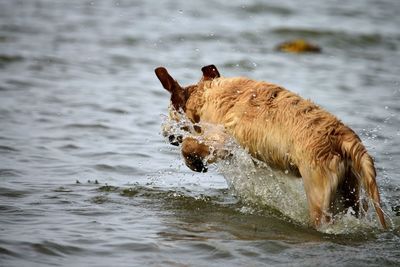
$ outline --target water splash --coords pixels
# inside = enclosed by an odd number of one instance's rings
[[[250,205],[255,205],[258,207],[268,207],[276,210],[285,216],[299,224],[304,225],[308,224],[308,211],[305,193],[301,179],[292,175],[288,172],[276,170],[273,169],[266,164],[253,158],[242,148],[238,145],[234,146],[230,144],[232,154],[232,158],[218,162],[218,171],[223,174],[229,186],[242,201]]]

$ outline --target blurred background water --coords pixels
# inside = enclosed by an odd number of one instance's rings
[[[314,266],[322,264],[356,266],[400,266],[399,214],[400,210],[400,30],[400,0],[312,1],[277,0],[225,1],[144,0],[108,1],[0,0],[0,266],[217,266],[226,265],[249,266],[279,265]],[[349,234],[323,234],[292,222],[273,209],[256,207],[241,202],[229,189],[224,177],[213,169],[205,174],[193,173],[184,166],[177,149],[168,145],[160,134],[160,126],[167,111],[169,96],[154,75],[153,68],[165,65],[182,85],[197,82],[201,75],[200,67],[215,63],[224,77],[241,75],[277,83],[314,101],[335,114],[358,133],[375,159],[385,209],[392,221],[392,228],[385,233],[376,228],[361,229]],[[295,38],[304,38],[320,46],[322,54],[288,54],[275,51],[276,44]]]

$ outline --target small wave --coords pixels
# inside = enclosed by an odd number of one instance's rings
[[[65,144],[67,145],[60,146],[59,149],[64,150],[76,150],[81,149],[81,147],[74,144]]]
[[[119,243],[110,245],[110,247],[117,250],[118,251],[125,250],[129,251],[142,252],[150,253],[152,252],[156,252],[160,250],[160,248],[156,243],[152,242],[127,242],[123,243]]]
[[[119,194],[120,196],[132,198],[142,197],[150,200],[151,199],[159,201],[163,201],[164,205],[170,209],[179,210],[186,210],[213,209],[236,205],[238,201],[232,201],[229,191],[224,189],[209,190],[207,194],[193,192],[184,188],[165,188],[153,186],[145,186],[137,184],[132,186],[120,187],[109,185],[104,185],[97,188],[96,191],[104,193],[110,193]],[[231,209],[235,212],[236,207]]]
[[[100,40],[100,44],[103,46],[108,47],[113,47],[122,45],[124,46],[133,47],[138,45],[141,44],[142,41],[143,40],[138,37],[132,36],[123,36],[125,37],[111,39],[109,38],[105,38]]]
[[[153,157],[151,155],[138,152],[132,152],[134,153],[129,153],[125,155],[136,158],[149,158]]]
[[[18,177],[22,175],[23,174],[19,171],[14,169],[10,169],[4,168],[6,169],[0,169],[0,177]]]
[[[16,253],[12,251],[0,246],[0,255],[6,255],[15,257],[19,257],[20,256]]]
[[[24,197],[30,193],[27,191],[18,190],[2,187],[0,187],[0,196],[10,197],[15,198],[19,198]]]
[[[137,169],[133,167],[124,165],[118,165],[114,166],[106,164],[96,164],[94,167],[96,170],[109,172],[113,172],[125,174],[133,174],[137,172]]]
[[[130,113],[126,110],[119,108],[108,108],[103,110],[108,113],[121,114],[126,114]]]
[[[1,151],[6,152],[19,152],[19,150],[15,148],[9,146],[1,145],[0,146],[0,153]]]
[[[131,65],[133,61],[131,57],[127,55],[117,54],[113,54],[115,55],[111,55],[110,58],[113,65],[126,67],[127,68],[131,68]]]
[[[136,37],[130,36],[124,36],[126,37],[122,38],[122,43],[125,45],[131,46],[135,46],[139,44],[140,43],[142,39]]]
[[[245,5],[241,8],[246,12],[254,14],[267,13],[287,16],[292,14],[293,13],[291,9],[280,6],[272,5],[260,2],[256,2],[248,5]]]
[[[81,253],[85,250],[84,249],[77,246],[65,245],[63,245],[58,243],[47,241],[43,241],[45,242],[37,243],[33,243],[29,245],[38,253],[53,256],[74,255]]]
[[[50,64],[61,65],[67,65],[67,61],[64,59],[60,57],[45,55],[42,56],[33,58],[33,60],[35,63],[35,65],[44,66],[46,66]]]
[[[35,84],[28,79],[19,79],[11,78],[5,81],[8,86],[3,88],[6,90],[16,90],[29,88],[33,86]],[[11,86],[12,86],[12,88],[8,87]]]
[[[73,123],[71,124],[67,124],[63,126],[63,128],[72,129],[85,129],[102,130],[106,130],[110,129],[110,127],[100,123],[94,124],[90,123],[84,124],[86,123]]]
[[[10,24],[5,24],[0,26],[0,30],[4,32],[15,33],[29,34],[32,35],[40,33],[41,31],[39,28],[29,24],[18,25],[16,24],[8,23]]]
[[[318,37],[331,36],[340,34],[339,32],[326,30],[313,29],[299,28],[283,27],[279,27],[272,30],[272,33],[275,34],[281,35],[287,37],[297,36],[304,37]]]
[[[220,42],[233,42],[237,40],[231,36],[218,33],[201,33],[193,34],[189,33],[187,34],[177,34],[169,35],[165,37],[166,41],[192,42],[193,43],[203,42],[207,42],[215,40],[217,40]]]
[[[68,103],[69,107],[74,108],[86,108],[96,110],[101,110],[102,106],[96,103],[92,103],[83,101],[78,101],[76,102]],[[61,103],[65,100],[63,100],[57,97],[52,96],[47,98],[49,102],[57,103]],[[47,114],[50,115],[52,114]]]
[[[10,64],[23,61],[25,59],[21,56],[17,55],[12,55],[0,54],[0,67],[3,67],[9,64]]]

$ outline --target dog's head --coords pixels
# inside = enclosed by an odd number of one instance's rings
[[[182,113],[186,113],[188,100],[198,89],[202,87],[202,83],[207,80],[211,80],[220,77],[220,75],[217,69],[214,65],[209,65],[202,68],[203,76],[197,84],[191,85],[184,87],[180,86],[178,82],[168,73],[167,69],[163,67],[159,67],[155,69],[155,73],[164,88],[171,94],[170,103],[170,114],[169,112],[170,119],[180,122],[182,118]],[[169,142],[173,145],[178,146],[182,143],[183,137],[182,135],[178,135],[170,132],[168,126],[163,132],[164,136],[168,138]],[[183,125],[180,129],[187,132],[191,132],[190,128],[199,134],[201,132],[201,128],[197,125],[193,125],[190,127],[187,125]],[[196,118],[188,118],[194,123],[198,123],[200,119]]]
[[[203,75],[201,79],[197,84],[184,87],[180,86],[178,82],[168,73],[167,69],[163,67],[159,67],[155,69],[155,73],[158,78],[163,86],[171,95],[171,104],[174,109],[178,112],[182,111],[186,113],[186,104],[192,93],[196,91],[202,82],[206,80],[211,80],[220,77],[220,75],[217,69],[214,65],[209,65],[202,68]]]

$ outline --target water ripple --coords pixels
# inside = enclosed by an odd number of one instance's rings
[[[86,250],[82,248],[81,247],[68,245],[63,245],[58,243],[47,241],[43,241],[45,242],[37,243],[33,243],[29,245],[38,253],[53,256],[74,255],[79,255],[79,254],[84,252]]]
[[[15,252],[0,246],[0,254],[14,257],[17,257],[21,256],[19,254]]]
[[[25,59],[22,56],[18,55],[12,55],[0,54],[0,68],[3,68],[8,65],[14,63],[23,61]]]
[[[18,170],[13,169],[9,169],[5,168],[7,169],[0,169],[0,177],[19,177],[23,175],[23,172]]]
[[[110,127],[101,123],[73,123],[64,125],[63,124],[63,128],[68,129],[82,129],[99,130],[109,130],[110,128]]]
[[[19,150],[15,148],[10,146],[0,145],[0,153],[3,152],[19,152]]]
[[[97,164],[93,166],[95,167],[94,168],[100,171],[113,172],[125,174],[133,174],[137,172],[137,169],[131,166],[123,165],[117,165],[101,164]]]
[[[252,14],[261,14],[268,13],[272,15],[280,15],[287,16],[293,14],[293,11],[289,8],[281,6],[276,5],[272,5],[265,3],[260,2],[257,2],[253,3],[242,6],[242,10]]]
[[[15,198],[19,198],[24,197],[30,193],[31,192],[21,190],[17,190],[9,188],[1,187],[0,188],[0,196],[10,197]]]

